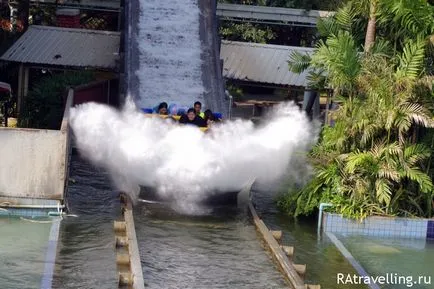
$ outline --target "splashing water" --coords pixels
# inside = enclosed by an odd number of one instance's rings
[[[227,121],[213,127],[205,134],[196,127],[181,125],[158,118],[148,118],[138,111],[130,101],[122,111],[104,105],[93,103],[82,104],[71,110],[70,120],[76,139],[77,146],[82,155],[98,166],[103,167],[109,171],[118,189],[130,193],[133,199],[137,198],[139,185],[155,187],[160,195],[172,198],[179,204],[184,204],[183,208],[189,208],[189,204],[199,201],[209,193],[240,190],[250,181],[255,178],[260,182],[272,182],[284,176],[298,177],[300,159],[315,141],[317,129],[295,105],[291,104],[280,105],[273,110],[265,123],[256,127],[251,121],[241,120]],[[290,166],[297,163],[296,169]]]

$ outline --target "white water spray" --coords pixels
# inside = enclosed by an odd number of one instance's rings
[[[108,169],[117,188],[130,194],[133,199],[137,198],[139,185],[155,187],[159,194],[173,198],[180,206],[186,208],[213,192],[238,191],[255,177],[260,182],[271,182],[287,175],[296,176],[298,168],[292,168],[291,164],[295,163],[299,164],[299,160],[315,141],[317,131],[302,112],[294,104],[279,105],[263,125],[255,127],[252,122],[243,120],[228,121],[213,127],[205,134],[196,127],[181,125],[157,118],[150,118],[137,111],[134,105],[130,103],[121,111],[97,103],[86,103],[71,109],[70,119],[78,148],[82,155],[96,165]]]

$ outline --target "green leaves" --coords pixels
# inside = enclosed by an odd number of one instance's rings
[[[305,70],[309,68],[311,61],[311,57],[307,53],[303,54],[297,51],[294,51],[289,57],[288,66],[290,71],[294,72],[295,73],[301,73],[305,71]]]
[[[326,18],[320,18],[317,23],[317,27],[319,34],[323,37],[327,37],[333,35],[337,35],[340,29],[339,25],[336,20],[335,17],[328,17]]]
[[[434,9],[432,5],[428,4],[426,0],[384,0],[379,2],[383,13],[379,15],[384,18],[383,22],[388,21],[392,21],[396,26],[405,31],[407,35],[428,34],[432,33],[434,28]]]
[[[337,34],[339,35],[329,37],[326,42],[320,42],[315,53],[312,57],[312,63],[314,67],[323,67],[327,72],[329,83],[338,90],[351,88],[354,81],[358,75],[361,67],[360,62],[360,57],[355,45],[354,39],[352,37],[347,31],[342,31]]]
[[[340,30],[351,32],[354,19],[356,15],[356,14],[352,6],[347,4],[338,10],[335,17],[336,18],[336,22],[339,26]]]
[[[267,27],[261,27],[261,25],[249,23],[234,23],[225,23],[220,29],[220,33],[225,39],[233,41],[245,41],[259,43],[266,43],[270,40],[274,38],[275,36],[271,28]]]
[[[65,74],[61,73],[45,77],[35,84],[29,92],[25,100],[23,113],[20,117],[20,126],[25,127],[51,129],[59,129],[63,115],[64,91],[70,86],[75,86],[88,83],[94,79],[92,72],[69,72]]]
[[[398,56],[399,61],[399,65],[396,72],[397,76],[401,78],[406,77],[410,79],[416,79],[420,74],[424,64],[425,48],[425,41],[419,38],[415,41],[408,41],[405,45],[402,54]]]
[[[375,181],[375,186],[376,196],[379,203],[382,204],[389,205],[391,199],[392,193],[391,187],[391,183],[388,179],[380,178]]]
[[[293,195],[293,205],[298,214],[309,214],[322,202],[332,202],[337,213],[360,219],[373,214],[432,216],[434,188],[432,179],[434,146],[433,89],[432,75],[426,76],[432,66],[432,51],[427,50],[428,39],[433,39],[434,9],[423,0],[379,0],[376,15],[377,21],[375,42],[369,53],[362,53],[363,38],[359,38],[366,29],[371,0],[354,1],[338,10],[336,16],[319,21],[318,28],[327,39],[319,41],[309,64],[308,57],[291,55],[291,69],[295,72],[302,71],[308,68],[326,77],[327,86],[334,88],[334,100],[339,99],[339,108],[333,112],[335,123],[333,127],[324,127],[321,138],[310,156],[316,174],[307,186]],[[428,131],[429,141],[423,142],[423,134]]]

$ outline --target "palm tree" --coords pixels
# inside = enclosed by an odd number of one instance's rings
[[[434,20],[430,17],[424,25],[414,21],[416,16],[423,20],[426,14],[422,9],[425,0],[415,0],[412,4],[405,0],[370,0],[371,11],[366,30],[360,29],[359,23],[363,23],[358,13],[363,7],[356,7],[352,2],[340,9],[333,18],[320,23],[320,29],[328,38],[319,42],[313,56],[292,54],[289,64],[293,72],[308,69],[312,72],[325,71],[326,82],[335,90],[335,94],[341,101],[341,107],[335,112],[336,124],[323,130],[320,141],[310,155],[317,173],[308,186],[294,194],[289,194],[284,203],[291,212],[297,214],[309,214],[322,200],[334,203],[338,212],[349,216],[361,218],[374,214],[416,214],[422,216],[430,216],[433,205],[433,184],[428,172],[431,150],[418,139],[413,137],[418,127],[434,128],[432,90],[423,79],[429,37],[432,33]],[[365,46],[361,45],[360,31],[366,31]],[[385,37],[389,31],[393,31],[389,39]],[[402,35],[406,35],[406,41],[401,40]],[[425,10],[433,11],[431,5]],[[406,24],[401,27],[396,23]]]
[[[371,0],[370,3],[370,8],[368,25],[367,25],[365,41],[364,48],[366,52],[370,51],[375,42],[376,28],[376,21],[377,6],[378,0]]]

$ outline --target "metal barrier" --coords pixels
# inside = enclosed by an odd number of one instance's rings
[[[125,194],[121,194],[120,199],[123,220],[114,222],[114,227],[116,243],[116,260],[118,275],[118,288],[144,289],[144,282],[143,275],[135,230],[133,214],[131,202]]]
[[[270,251],[273,258],[291,288],[298,289],[320,289],[320,285],[315,285],[305,284],[303,280],[306,272],[306,265],[295,264],[291,261],[294,254],[294,248],[289,246],[284,246],[280,244],[282,237],[282,231],[270,231],[265,224],[259,217],[251,201],[249,204],[249,210],[256,228],[265,244],[266,249]]]

